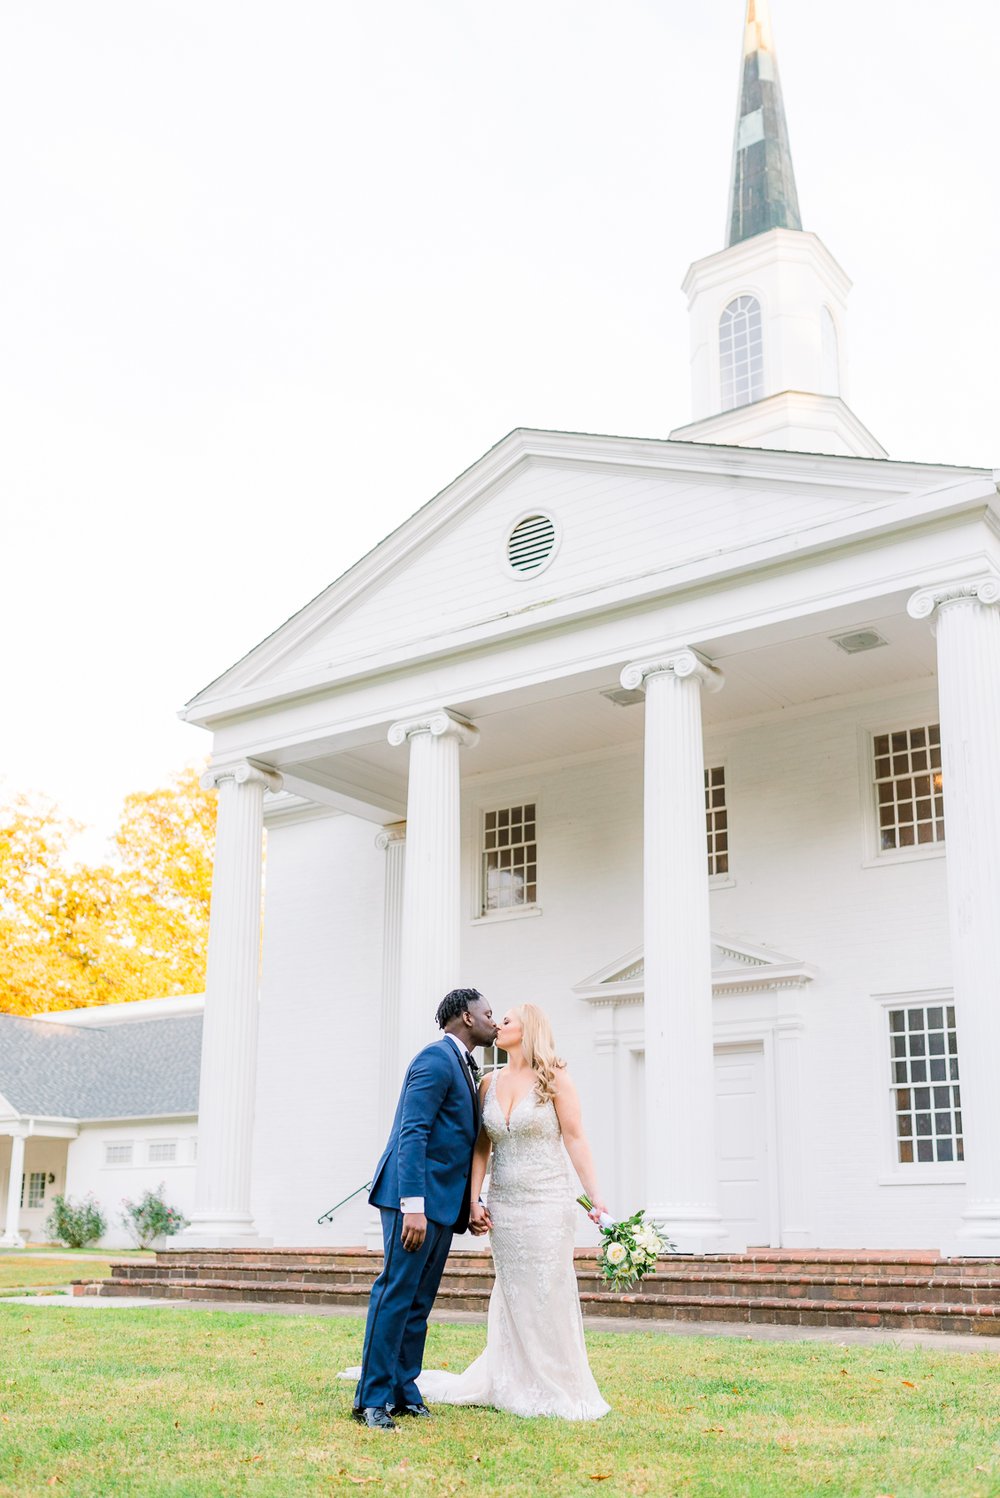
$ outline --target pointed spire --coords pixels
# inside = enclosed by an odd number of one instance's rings
[[[747,0],[740,94],[735,137],[727,247],[777,227],[798,230],[802,229],[776,56],[773,43],[768,0]]]

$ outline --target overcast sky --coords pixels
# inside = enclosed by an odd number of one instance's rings
[[[106,836],[123,797],[208,752],[208,736],[177,721],[175,710],[516,425],[659,437],[689,419],[687,311],[679,286],[689,261],[722,248],[745,0],[308,0],[7,0],[0,46],[0,402],[3,523],[1,772],[6,790],[39,789]],[[818,233],[851,276],[850,405],[896,458],[1000,466],[997,108],[1000,8],[993,0],[772,0],[773,18],[804,226]]]

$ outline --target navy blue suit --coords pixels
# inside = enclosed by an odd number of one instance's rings
[[[416,1380],[421,1367],[429,1313],[437,1292],[454,1232],[465,1232],[469,1219],[472,1158],[480,1124],[478,1093],[467,1064],[451,1039],[445,1037],[422,1050],[410,1064],[404,1080],[389,1139],[376,1169],[368,1201],[381,1210],[385,1267],[371,1289],[361,1373],[354,1404],[362,1408],[420,1403]],[[411,1252],[402,1248],[400,1199],[423,1196],[428,1228],[422,1248]]]

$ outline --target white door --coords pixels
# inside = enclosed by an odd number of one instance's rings
[[[769,1173],[764,1054],[761,1046],[719,1046],[715,1052],[717,1178],[720,1212],[728,1230],[722,1249],[739,1253],[749,1246],[769,1246],[771,1239],[769,1200]]]
[[[769,1174],[767,1135],[766,1078],[763,1049],[759,1046],[720,1046],[715,1049],[716,1141],[718,1204],[728,1232],[718,1251],[741,1252],[748,1247],[771,1245]],[[633,1211],[637,1205],[644,1205],[644,1056],[640,1050],[631,1053],[623,1120],[630,1145],[625,1154],[626,1200],[613,1202],[613,1209]]]

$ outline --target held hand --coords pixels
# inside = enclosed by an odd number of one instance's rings
[[[610,1215],[606,1206],[603,1201],[597,1198],[593,1198],[593,1206],[587,1214],[596,1225],[600,1226],[601,1217],[606,1214]]]
[[[401,1234],[403,1248],[409,1252],[417,1251],[423,1244],[426,1236],[427,1228],[427,1217],[422,1213],[404,1213]]]
[[[469,1230],[475,1236],[481,1236],[492,1230],[492,1221],[488,1209],[482,1203],[476,1202],[470,1207],[470,1219]]]

